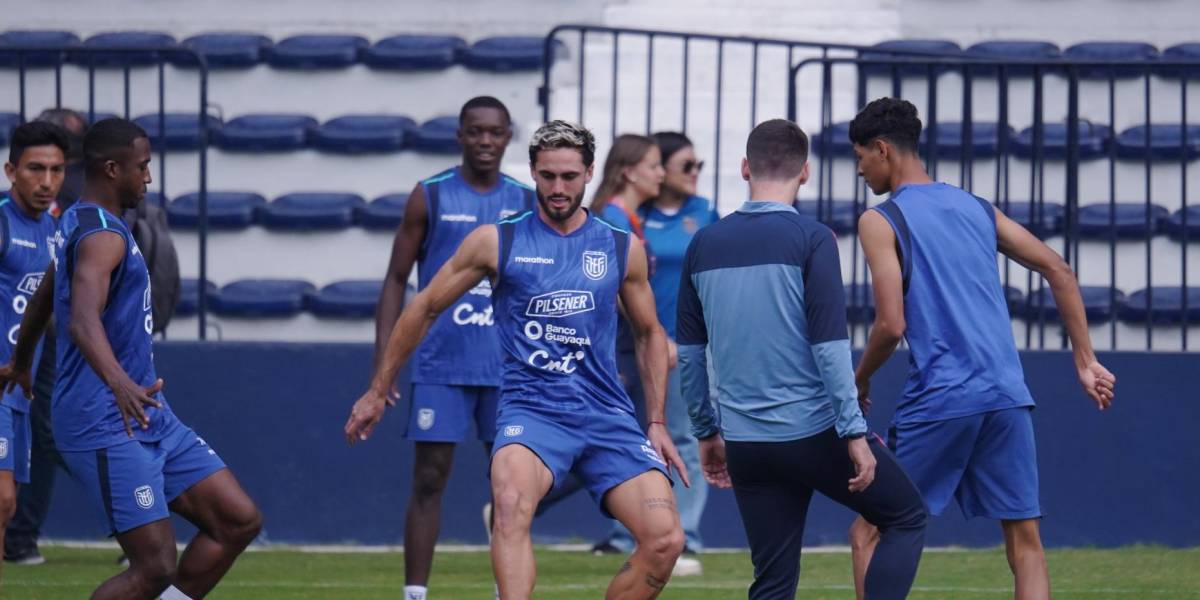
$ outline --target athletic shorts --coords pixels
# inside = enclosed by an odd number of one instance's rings
[[[29,483],[32,438],[29,415],[11,407],[0,405],[0,471],[12,471],[14,480],[18,483]]]
[[[498,388],[489,386],[463,386],[413,383],[411,388],[409,417],[405,437],[410,440],[429,442],[461,442],[467,440],[473,421],[476,427],[477,439],[490,444],[495,437]]]
[[[889,431],[889,446],[922,494],[931,514],[940,515],[954,498],[967,518],[979,516],[999,520],[1019,520],[1041,517],[1038,473],[1031,407],[1017,407],[946,420],[893,426]]]
[[[153,442],[133,440],[97,450],[61,452],[71,474],[84,485],[89,500],[98,513],[102,512],[112,533],[119,534],[168,517],[168,504],[197,483],[226,466],[213,449],[191,429],[180,422],[160,440]]]
[[[492,455],[509,444],[520,444],[534,452],[552,473],[554,481],[551,489],[566,482],[568,473],[574,473],[586,488],[605,516],[613,518],[602,502],[606,493],[622,483],[651,470],[661,471],[670,480],[665,464],[652,446],[632,414],[592,412],[585,410],[546,406],[518,401],[506,401],[497,418],[497,433]]]

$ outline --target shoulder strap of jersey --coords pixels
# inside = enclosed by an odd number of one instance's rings
[[[619,282],[623,281],[626,274],[629,250],[631,242],[629,238],[630,234],[627,232],[618,228],[610,228],[614,240],[615,248],[619,271]]]
[[[890,199],[873,208],[883,216],[890,224],[895,234],[896,240],[896,250],[901,264],[902,272],[903,292],[907,293],[911,278],[912,268],[911,245],[911,234],[906,220],[900,208],[894,201]]]
[[[4,197],[0,202],[0,234],[3,238],[0,242],[0,260],[6,257],[10,246],[10,242],[12,235],[8,211],[3,208],[12,202],[10,198]]]
[[[433,240],[439,219],[440,195],[441,188],[440,184],[446,177],[435,177],[421,183],[424,190],[424,197],[426,205],[426,216],[427,222],[425,234],[420,251],[421,256],[424,256],[428,248],[432,247]]]
[[[531,211],[528,210],[523,212],[501,220],[497,222],[497,228],[499,240],[499,251],[497,259],[497,280],[498,282],[504,278],[504,272],[510,256],[516,233],[517,224],[531,215]]]

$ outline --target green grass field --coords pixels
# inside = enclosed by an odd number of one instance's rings
[[[246,553],[209,599],[343,599],[400,598],[402,591],[402,556],[397,553],[313,553],[279,550]],[[1056,598],[1200,598],[1200,549],[1176,550],[1154,547],[1132,547],[1115,550],[1080,549],[1051,551],[1048,556]],[[77,549],[50,546],[42,549],[49,562],[39,566],[5,566],[0,591],[2,598],[40,600],[84,598],[97,583],[117,571],[115,550]],[[912,598],[929,599],[1011,598],[1011,579],[1001,550],[925,553]],[[552,599],[601,598],[607,582],[623,560],[619,557],[594,557],[586,553],[538,550],[539,582],[534,597]],[[743,599],[752,573],[748,553],[703,554],[705,576],[674,579],[660,598]],[[430,597],[435,600],[491,598],[492,581],[487,553],[481,552],[439,553]],[[852,597],[849,576],[849,556],[843,553],[811,553],[805,556],[798,598],[841,599]]]

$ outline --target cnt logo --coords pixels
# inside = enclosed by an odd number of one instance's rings
[[[564,317],[591,311],[595,309],[594,297],[590,291],[568,290],[561,290],[532,297],[527,307],[526,316],[531,317],[556,318]]]

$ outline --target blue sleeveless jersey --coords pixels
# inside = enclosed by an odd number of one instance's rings
[[[501,370],[500,345],[495,330],[490,283],[486,280],[458,300],[435,321],[413,357],[413,382],[431,384],[499,386]],[[428,209],[428,224],[425,240],[418,256],[418,287],[423,290],[470,232],[479,226],[489,224],[532,208],[535,203],[535,195],[532,189],[505,175],[491,191],[479,193],[464,181],[456,167],[421,182]]]
[[[13,348],[16,343],[22,318],[31,297],[40,284],[51,259],[55,224],[53,217],[46,212],[37,219],[30,217],[10,198],[4,196],[0,201],[0,304],[0,325],[5,333],[7,342],[0,345],[0,363],[10,363]],[[4,393],[0,404],[22,412],[29,412],[29,402],[17,387],[12,393]]]
[[[895,232],[902,268],[906,330],[905,336],[910,352],[910,373],[892,422],[899,424],[934,421],[1035,404],[1027,388],[1012,333],[1010,317],[999,276],[995,214],[991,204],[956,187],[941,183],[904,186],[888,201],[874,208],[889,222]]]
[[[70,335],[71,280],[80,242],[90,235],[105,231],[116,233],[124,239],[126,248],[124,259],[112,273],[106,307],[100,317],[114,355],[124,370],[133,381],[145,387],[152,385],[157,378],[153,363],[150,279],[144,258],[124,221],[95,204],[80,200],[63,214],[55,238],[55,259],[56,265],[54,311],[58,325],[57,352],[58,377],[53,395],[52,412],[53,433],[59,450],[82,451],[108,447],[129,441],[112,393],[88,363]],[[161,393],[155,397],[164,405],[162,409],[144,407],[151,424],[146,431],[133,423],[134,438],[143,441],[157,441],[170,431],[177,420]]]
[[[580,229],[565,237],[552,229],[532,210],[499,222],[500,247],[497,282],[493,298],[503,354],[504,366],[501,393],[501,411],[508,402],[575,404],[588,411],[633,413],[633,405],[619,381],[615,353],[618,290],[624,277],[631,234],[591,215]]]

